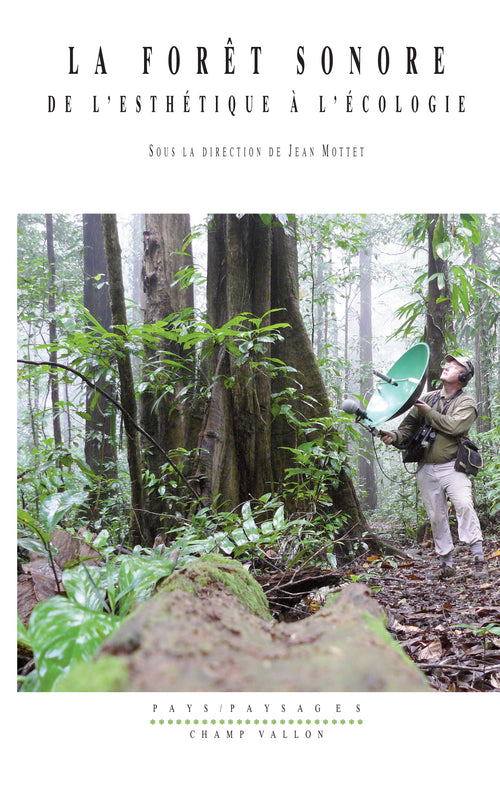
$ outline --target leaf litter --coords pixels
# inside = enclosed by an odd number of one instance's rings
[[[363,555],[347,568],[346,577],[352,580],[363,580],[368,584],[386,613],[388,630],[406,653],[424,673],[435,690],[456,692],[471,691],[500,691],[500,549],[485,552],[489,572],[484,582],[473,579],[473,561],[467,546],[457,544],[454,559],[455,577],[444,581],[432,580],[429,575],[438,573],[438,558],[424,548],[411,551],[412,561],[408,562],[406,552],[387,561],[382,557]]]
[[[333,571],[320,567],[298,568],[284,572],[276,565],[274,573],[254,573],[267,595],[273,614],[289,622],[297,621],[317,611],[332,591],[338,591],[343,583],[360,580],[368,585],[386,613],[388,630],[406,653],[423,672],[434,689],[441,691],[500,691],[500,549],[487,550],[488,576],[483,583],[473,578],[473,563],[468,548],[457,543],[454,564],[457,576],[446,581],[430,580],[429,574],[438,570],[437,558],[425,545],[417,550],[401,547],[401,555],[381,556],[366,553]],[[47,563],[32,555],[19,580],[20,615],[26,623],[34,605],[57,590],[53,574],[47,570]],[[96,554],[92,548],[74,549],[74,538],[67,550],[59,537],[59,557],[53,562],[58,571],[71,559],[85,555],[89,563]]]

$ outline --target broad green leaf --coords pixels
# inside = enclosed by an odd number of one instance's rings
[[[280,506],[275,513],[273,519],[273,524],[276,529],[282,529],[286,525],[286,521],[284,513],[284,506]]]
[[[40,514],[44,520],[49,531],[52,532],[61,520],[73,507],[82,505],[88,498],[88,494],[84,492],[79,492],[65,491],[67,492],[56,493],[52,494],[42,502],[40,509]]]
[[[63,570],[62,578],[67,596],[81,606],[96,611],[102,611],[105,604],[107,581],[107,571],[94,566],[86,568],[82,566],[71,568]]]
[[[18,546],[22,548],[30,551],[48,557],[48,553],[47,544],[42,541],[38,538],[34,538],[18,537]],[[58,551],[50,544],[51,552],[55,553]]]
[[[213,544],[213,549],[218,551],[222,550],[224,552],[228,554],[232,553],[235,546],[235,541],[232,536],[230,537],[227,532],[219,531],[212,536]]]
[[[434,246],[434,253],[443,260],[445,260],[450,256],[451,252],[451,244],[448,240],[443,242],[439,243]]]
[[[231,538],[234,544],[241,545],[249,541],[242,527],[235,527],[231,532]]]
[[[94,539],[89,538],[88,542],[92,547],[96,549],[101,550],[105,549],[111,545],[110,535],[108,529],[102,529],[99,533]]]
[[[248,552],[249,549],[252,549],[252,545],[250,543],[246,543],[232,549],[232,553],[233,557],[237,558],[242,555],[243,555]]]
[[[42,529],[38,524],[35,519],[32,518],[29,513],[19,508],[18,507],[17,514],[17,520],[25,525],[39,536],[44,545],[49,544],[49,534]]]
[[[120,615],[126,614],[134,604],[149,597],[158,581],[170,575],[174,567],[174,563],[167,558],[157,559],[149,559],[132,556],[122,562],[119,570],[118,583],[119,593],[116,598],[120,603]]]
[[[260,526],[260,530],[262,535],[266,537],[268,536],[272,536],[274,534],[275,530],[274,526],[272,521],[264,521]]]
[[[468,315],[470,311],[470,303],[468,293],[466,287],[459,287],[459,296],[462,303],[463,308],[466,314]]]
[[[241,508],[241,514],[243,519],[245,520],[251,517],[252,515],[252,510],[250,501],[245,501],[247,502],[244,502]]]
[[[28,633],[35,659],[41,691],[52,691],[56,682],[75,662],[91,659],[97,651],[105,638],[111,634],[120,622],[117,618],[86,608],[63,596],[56,596],[40,603],[34,609],[29,620]]]
[[[23,646],[29,649],[32,649],[32,645],[30,637],[26,628],[22,622],[18,613],[17,618],[17,644]]]
[[[38,677],[37,669],[33,669],[24,679],[18,678],[18,680],[20,683],[20,692],[38,692],[42,690],[40,685],[40,681]]]
[[[243,522],[243,529],[246,535],[247,540],[251,542],[255,542],[259,540],[260,533],[252,516]]]

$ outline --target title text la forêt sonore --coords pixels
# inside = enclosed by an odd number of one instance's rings
[[[294,53],[295,75],[302,75],[309,69],[318,69],[325,75],[336,74],[340,71],[352,76],[374,72],[385,75],[394,69],[407,75],[415,75],[424,72],[440,75],[445,73],[444,46],[438,45],[426,48],[424,55],[413,45],[408,45],[394,51],[384,45],[369,51],[361,45],[350,46],[339,53],[328,45],[315,50],[300,44]],[[245,49],[236,49],[230,37],[224,47],[209,52],[205,46],[199,45],[187,50],[174,45],[161,50],[150,46],[142,46],[137,57],[137,69],[144,75],[181,75],[186,72],[204,75],[219,73],[226,75],[248,74],[261,75],[267,60],[261,46],[253,45]],[[77,46],[69,46],[69,75],[76,75],[83,71],[104,75],[108,75],[108,64],[103,45],[93,55],[77,53]],[[272,54],[272,66],[276,66],[276,54]],[[280,73],[287,65],[279,64]]]

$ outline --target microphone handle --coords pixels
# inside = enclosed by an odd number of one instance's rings
[[[376,370],[373,370],[373,374],[377,376],[386,382],[395,386],[398,386],[398,382],[382,373]]]

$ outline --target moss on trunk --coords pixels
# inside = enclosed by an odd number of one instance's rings
[[[77,666],[57,685],[60,691],[358,691],[431,691],[425,678],[385,630],[383,613],[365,585],[349,584],[327,605],[306,620],[289,624],[272,621],[263,590],[240,564],[218,555],[194,562],[168,579],[155,597],[140,607],[104,644],[96,661]]]

